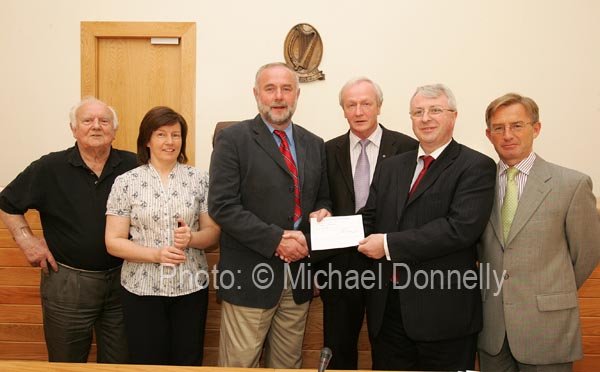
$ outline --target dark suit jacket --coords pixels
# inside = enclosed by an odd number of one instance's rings
[[[333,208],[333,215],[339,216],[355,214],[355,198],[350,155],[349,132],[325,142],[327,160],[327,168],[329,187]],[[394,155],[418,148],[418,142],[414,139],[401,133],[389,130],[380,125],[383,131],[375,170],[379,168],[382,161]],[[360,270],[366,265],[370,265],[370,260],[353,248],[345,248],[329,252],[332,256],[320,262],[318,267],[327,270],[331,263],[331,270],[337,270],[343,273],[349,270]],[[339,296],[340,291],[324,289],[319,293],[324,301],[335,302]]]
[[[219,281],[216,285],[218,297],[236,305],[260,308],[270,308],[275,306],[281,295],[285,279],[286,264],[274,254],[285,229],[290,230],[294,229],[294,182],[272,135],[258,114],[253,120],[247,120],[221,130],[217,136],[212,156],[210,168],[209,214],[222,228],[220,240]],[[301,195],[302,219],[299,229],[308,234],[310,212],[323,208],[331,209],[328,191],[324,143],[320,138],[294,123],[293,128]],[[289,266],[294,279],[299,278],[293,291],[295,303],[304,303],[312,298],[311,279],[306,258]]]
[[[407,287],[392,293],[400,296],[401,314],[405,330],[410,338],[420,341],[430,341],[457,338],[478,332],[482,326],[481,301],[476,275],[476,244],[488,221],[493,204],[496,167],[492,159],[452,140],[445,150],[433,163],[413,194],[408,198],[410,186],[416,166],[417,151],[408,152],[394,157],[383,162],[372,183],[369,198],[363,212],[366,233],[386,233],[390,255],[393,262],[405,264],[399,271],[399,285]],[[393,264],[384,257],[375,264],[381,271],[383,285],[369,294],[367,316],[370,335],[373,340],[378,334],[382,324]],[[474,276],[475,280],[467,281],[468,288],[462,280]],[[430,279],[428,284],[422,287],[426,278]]]

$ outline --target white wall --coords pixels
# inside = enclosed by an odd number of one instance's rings
[[[304,84],[294,120],[327,140],[345,131],[347,126],[337,102],[338,90],[348,78],[364,74],[379,82],[384,91],[385,100],[380,121],[389,128],[412,134],[408,114],[408,101],[417,85],[442,82],[452,88],[458,100],[459,116],[455,133],[456,140],[495,157],[493,149],[484,135],[484,109],[491,100],[511,90],[533,97],[541,107],[542,134],[535,142],[535,150],[546,159],[590,174],[596,185],[600,184],[599,156],[594,151],[600,146],[600,21],[600,2],[593,0],[506,0],[502,1],[458,0],[360,0],[308,0],[296,2],[265,0],[243,1],[159,0],[3,0],[0,15],[2,57],[0,61],[0,107],[2,114],[0,142],[0,185],[5,185],[31,161],[48,152],[72,146],[73,140],[67,126],[67,111],[80,97],[80,21],[192,21],[197,23],[197,166],[207,170],[211,151],[210,139],[216,121],[245,119],[256,115],[256,109],[251,90],[256,69],[264,63],[283,59],[283,45],[286,34],[297,23],[311,23],[320,33],[325,48],[320,68],[326,73],[326,81]]]

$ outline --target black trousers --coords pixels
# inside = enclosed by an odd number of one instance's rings
[[[41,292],[45,338],[50,362],[74,362],[83,363],[87,362],[93,337],[93,330],[96,334],[97,354],[97,363],[127,363],[128,357],[123,315],[120,296],[120,267],[103,272],[94,272],[79,270],[60,264],[58,272],[50,271],[49,275],[41,274],[40,292]]]
[[[391,285],[388,294],[383,324],[380,332],[373,342],[372,350],[373,370],[413,370],[428,371],[451,370],[474,370],[477,341],[477,333],[454,339],[434,341],[419,341],[411,339],[406,333],[403,323],[400,305],[400,297],[397,292],[400,289],[394,289]]]
[[[181,365],[202,366],[205,327],[208,302],[208,288],[187,295],[175,297],[151,296],[138,296],[124,289],[122,291],[123,310],[125,317],[125,327],[128,340],[130,356],[130,362],[134,364]]]
[[[358,342],[365,316],[367,295],[370,290],[369,283],[364,282],[362,278],[375,276],[372,267],[372,261],[356,250],[350,249],[327,260],[319,262],[318,268],[323,274],[316,275],[321,289],[321,299],[323,303],[323,323],[324,345],[332,349],[332,356],[328,369],[354,370],[358,368]],[[370,273],[365,276],[366,271]]]
[[[358,366],[358,352],[357,345],[365,313],[365,294],[363,289],[327,289],[333,291],[338,291],[337,295],[334,301],[326,300],[322,297],[323,305],[323,315],[324,345],[328,347],[332,350],[332,357],[329,364],[328,369],[355,370]]]

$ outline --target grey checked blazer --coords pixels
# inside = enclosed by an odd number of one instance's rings
[[[505,280],[499,293],[493,274],[489,277],[482,275],[483,327],[479,337],[479,349],[494,356],[500,351],[506,333],[513,356],[520,362],[527,364],[545,364],[566,363],[583,357],[577,292],[600,261],[600,217],[597,211],[590,178],[581,173],[546,162],[538,156],[535,161],[520,200],[509,235],[506,247],[502,248],[503,236],[499,202],[496,198],[490,220],[485,230],[478,248],[480,264],[496,272],[499,277],[505,269]]]

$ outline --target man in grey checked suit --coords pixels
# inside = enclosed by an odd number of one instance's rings
[[[590,178],[582,173],[547,162],[533,152],[533,141],[541,131],[538,105],[530,98],[511,93],[496,99],[490,103],[486,111],[487,135],[499,156],[496,196],[491,217],[478,248],[480,265],[504,279],[499,287],[493,277],[482,276],[483,325],[478,344],[481,371],[572,371],[574,361],[583,357],[577,291],[596,267],[600,259],[600,221]],[[514,189],[514,200],[510,201],[512,193]],[[514,172],[516,176],[506,176]]]

